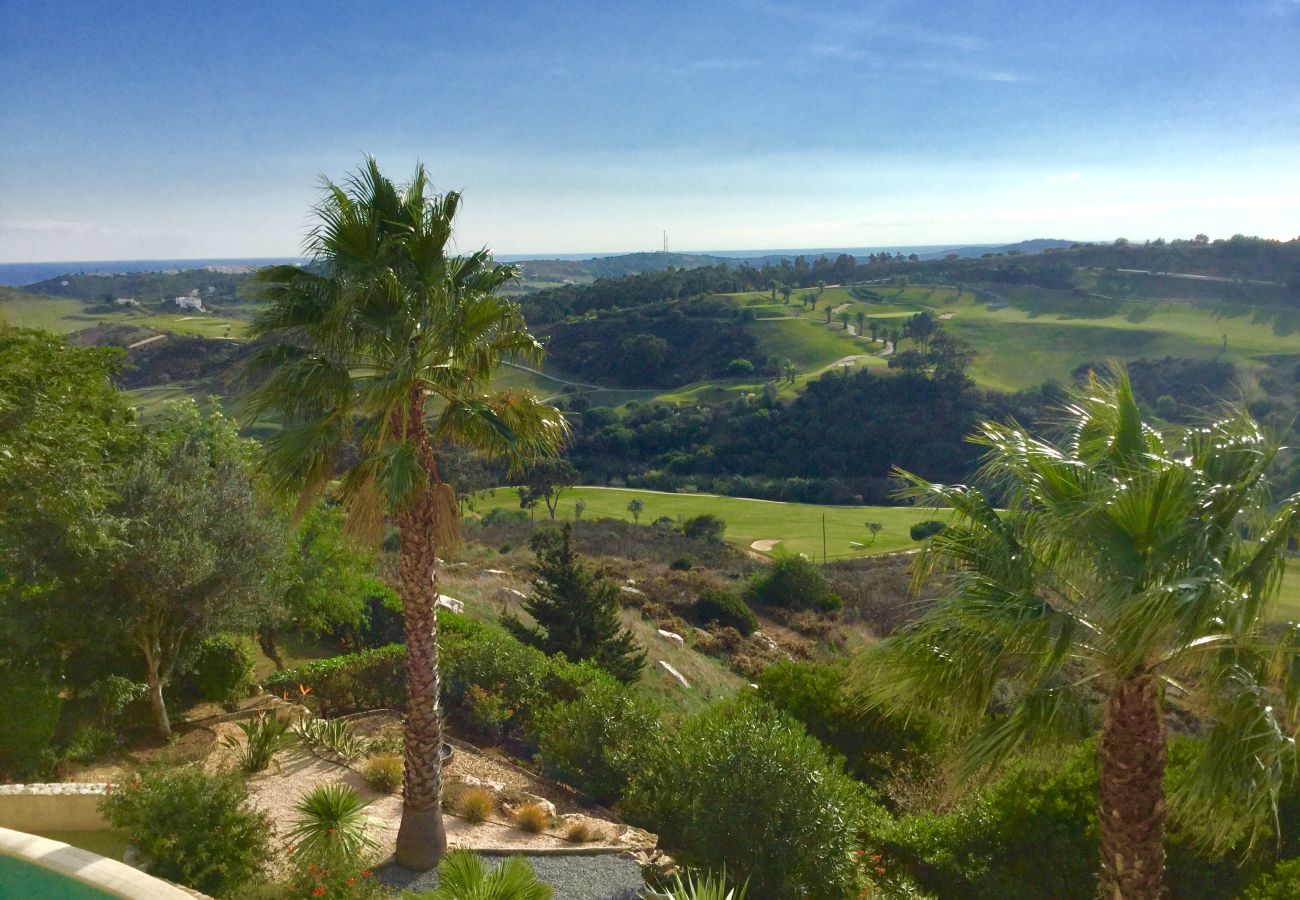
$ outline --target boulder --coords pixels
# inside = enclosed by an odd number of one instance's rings
[[[625,586],[620,586],[620,592],[638,596],[645,596],[645,592],[637,588],[624,585]]]
[[[457,599],[445,595],[439,594],[436,605],[450,610],[455,613],[464,614],[464,603]]]
[[[657,632],[660,637],[664,639],[675,643],[684,648],[684,639],[682,636],[670,631],[663,629],[657,629]]]
[[[492,575],[497,576],[504,576],[508,574],[506,571],[498,569],[493,568],[490,568],[482,570],[482,574]]]
[[[671,677],[679,683],[682,688],[689,689],[691,686],[687,679],[669,663],[663,660],[659,660],[658,665]]]
[[[512,602],[522,602],[528,600],[528,595],[518,590],[511,588],[502,586],[497,589],[496,594],[496,598],[500,601],[509,603]]]

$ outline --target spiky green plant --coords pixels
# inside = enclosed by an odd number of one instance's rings
[[[250,774],[266,770],[277,753],[293,745],[294,741],[287,723],[272,715],[260,713],[256,718],[237,724],[244,736],[243,742],[232,735],[226,735],[221,743],[233,752],[237,764],[243,772]]]
[[[438,867],[439,886],[435,891],[416,895],[408,895],[413,900],[507,900],[551,900],[553,892],[551,887],[538,881],[530,865],[520,857],[514,855],[495,868],[489,869],[477,854],[466,850],[456,850],[447,854]]]
[[[493,390],[492,379],[503,358],[540,361],[543,345],[526,329],[519,306],[495,293],[518,275],[516,268],[496,264],[487,250],[456,257],[450,249],[460,194],[435,195],[422,165],[407,185],[395,186],[372,159],[342,186],[328,181],[305,249],[313,259],[312,267],[276,266],[260,270],[251,281],[268,305],[251,327],[263,345],[250,364],[261,381],[249,401],[253,413],[277,412],[285,426],[266,442],[265,466],[275,487],[298,494],[302,511],[335,479],[352,534],[376,541],[386,516],[393,516],[401,539],[396,573],[406,630],[408,707],[405,719],[405,788],[396,855],[402,865],[423,870],[436,864],[447,844],[440,811],[441,777],[435,604],[438,596],[438,556],[454,550],[459,540],[459,509],[452,490],[440,477],[435,445],[448,440],[518,463],[556,452],[567,432],[561,413],[525,390]]]
[[[684,878],[680,873],[676,875],[673,884],[666,889],[665,896],[671,900],[745,900],[748,886],[748,882],[732,887],[728,887],[725,874],[719,875],[709,872],[698,876],[691,872]]]
[[[1066,410],[1064,439],[1052,444],[1015,425],[984,424],[974,440],[988,448],[981,483],[1006,498],[1000,507],[984,488],[932,484],[908,474],[912,496],[952,509],[952,524],[931,538],[916,568],[917,578],[943,577],[944,592],[929,613],[861,656],[856,676],[870,703],[931,710],[963,737],[971,771],[988,768],[1032,740],[1076,737],[1092,731],[1099,711],[1101,894],[1106,897],[1155,898],[1162,892],[1166,815],[1164,710],[1171,697],[1205,722],[1203,764],[1174,801],[1175,811],[1220,847],[1241,830],[1257,834],[1270,826],[1283,776],[1293,767],[1300,698],[1300,628],[1270,638],[1269,623],[1288,540],[1300,522],[1300,494],[1272,506],[1266,474],[1278,448],[1246,413],[1230,411],[1215,422],[1164,436],[1144,424],[1126,374],[1117,366],[1111,379],[1091,379]],[[991,713],[997,684],[1013,684],[1011,708]]]
[[[295,808],[298,814],[297,822],[287,835],[295,843],[297,852],[309,855],[322,854],[332,847],[337,847],[350,857],[359,857],[362,852],[375,849],[377,845],[367,834],[366,804],[351,786],[340,783],[316,786],[301,797]]]
[[[365,754],[368,744],[353,733],[350,723],[342,719],[328,719],[311,716],[306,716],[294,728],[294,732],[300,741],[310,746],[325,749],[345,761],[350,761]]]

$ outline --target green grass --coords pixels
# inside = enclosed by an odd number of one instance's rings
[[[1275,611],[1275,618],[1283,620],[1300,620],[1300,557],[1292,557],[1288,562],[1287,567],[1284,572]]]
[[[246,323],[234,319],[204,314],[145,313],[128,311],[90,312],[91,307],[76,299],[45,297],[13,291],[0,292],[0,319],[11,325],[28,328],[38,328],[65,334],[101,324],[127,323],[181,335],[237,339],[244,335]]]
[[[709,512],[727,521],[726,540],[746,550],[756,540],[780,540],[773,553],[803,553],[818,561],[822,559],[822,521],[825,516],[826,559],[838,559],[914,548],[919,545],[909,537],[909,528],[914,522],[943,517],[939,511],[906,507],[836,506],[776,502],[698,494],[663,494],[649,491],[583,486],[566,491],[559,502],[558,518],[572,519],[574,502],[581,497],[587,504],[584,520],[608,517],[632,521],[627,505],[634,498],[645,504],[639,520],[647,524],[662,516],[687,518]],[[494,507],[519,509],[516,491],[506,488],[476,503],[480,514]],[[884,527],[873,544],[864,526],[867,521],[879,521]],[[850,542],[868,543],[864,548],[854,548]]]
[[[62,333],[67,333],[95,324],[95,320],[87,321],[84,314],[85,304],[75,299],[47,298],[7,291],[0,295],[0,321],[16,327],[41,329]]]

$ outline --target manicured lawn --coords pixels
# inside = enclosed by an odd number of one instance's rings
[[[58,298],[40,298],[15,292],[0,293],[0,320],[10,325],[25,328],[37,328],[62,333],[68,333],[94,324],[99,320],[84,316],[86,305],[77,300]]]
[[[645,504],[639,520],[647,524],[662,516],[687,518],[709,512],[727,521],[726,540],[745,549],[757,540],[780,540],[774,552],[803,553],[818,561],[822,560],[822,523],[825,516],[826,559],[835,559],[914,548],[919,545],[910,539],[909,528],[914,522],[944,517],[941,511],[903,507],[851,507],[775,502],[697,494],[664,494],[649,491],[581,486],[563,493],[556,518],[572,520],[575,501],[580,498],[586,502],[584,521],[607,517],[632,521],[627,505],[634,498]],[[518,510],[517,492],[511,488],[502,488],[476,504],[480,514],[495,506]],[[867,520],[884,525],[873,544],[865,527]],[[852,540],[869,544],[866,548],[853,548]],[[546,517],[546,509],[540,506],[535,515]]]

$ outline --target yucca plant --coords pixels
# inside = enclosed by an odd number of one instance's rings
[[[244,736],[243,742],[231,734],[223,737],[223,745],[233,751],[238,765],[243,772],[250,774],[266,770],[277,753],[293,745],[294,741],[286,723],[274,716],[261,713],[254,719],[237,724]]]
[[[716,875],[712,873],[705,873],[697,877],[693,872],[684,878],[680,873],[675,876],[674,883],[660,895],[663,900],[745,900],[748,882],[732,887],[728,887],[725,875]]]
[[[368,746],[366,742],[356,737],[352,730],[350,723],[342,719],[326,719],[312,716],[303,718],[301,722],[294,727],[294,732],[300,740],[310,746],[324,748],[345,761],[349,761],[364,755]]]
[[[1030,741],[1071,739],[1090,733],[1100,713],[1100,892],[1103,897],[1142,900],[1162,896],[1167,801],[1211,844],[1222,848],[1240,832],[1259,833],[1272,826],[1280,788],[1296,762],[1294,738],[1300,713],[1300,627],[1269,628],[1288,541],[1300,525],[1300,493],[1273,507],[1266,476],[1279,448],[1246,413],[1231,411],[1215,422],[1165,436],[1144,424],[1127,376],[1118,366],[1109,380],[1091,379],[1067,408],[1064,439],[1052,444],[1013,425],[984,424],[975,440],[988,448],[982,482],[1005,498],[998,504],[984,488],[932,484],[906,473],[913,496],[952,510],[952,520],[924,549],[916,574],[921,581],[940,576],[943,592],[929,613],[863,654],[857,677],[870,702],[933,712],[964,739],[969,772],[986,771]],[[1165,708],[1173,698],[1204,722],[1202,765],[1176,797],[1165,797]],[[1003,682],[1015,686],[1009,709],[995,711],[994,691]]]
[[[551,900],[553,892],[551,887],[538,881],[530,865],[522,857],[512,856],[494,869],[489,869],[477,854],[464,850],[456,850],[447,854],[438,867],[439,886],[434,892],[412,895],[412,900],[514,900]]]
[[[309,855],[324,855],[336,847],[351,858],[359,858],[362,853],[377,848],[375,842],[366,834],[367,820],[365,813],[367,803],[348,785],[337,783],[317,786],[303,796],[295,807],[300,817],[287,836],[296,844],[296,852]]]
[[[410,868],[431,869],[446,850],[446,837],[441,815],[441,734],[435,605],[438,595],[438,557],[455,549],[459,539],[459,507],[451,487],[441,479],[435,447],[441,442],[458,443],[516,464],[555,453],[566,438],[566,425],[559,411],[523,389],[494,390],[492,379],[504,358],[540,361],[544,347],[526,328],[519,306],[495,293],[519,274],[514,267],[496,264],[486,249],[464,257],[452,255],[453,221],[461,201],[457,192],[435,195],[422,165],[407,185],[395,186],[372,159],[344,185],[327,182],[306,247],[314,262],[310,267],[276,266],[260,270],[251,281],[267,305],[251,327],[262,346],[250,365],[261,381],[249,403],[254,414],[276,411],[285,425],[266,441],[265,466],[276,488],[297,494],[303,511],[331,484],[347,509],[350,534],[377,542],[386,515],[394,519],[400,540],[396,573],[406,632],[407,692],[403,810],[396,848],[397,861]]]

